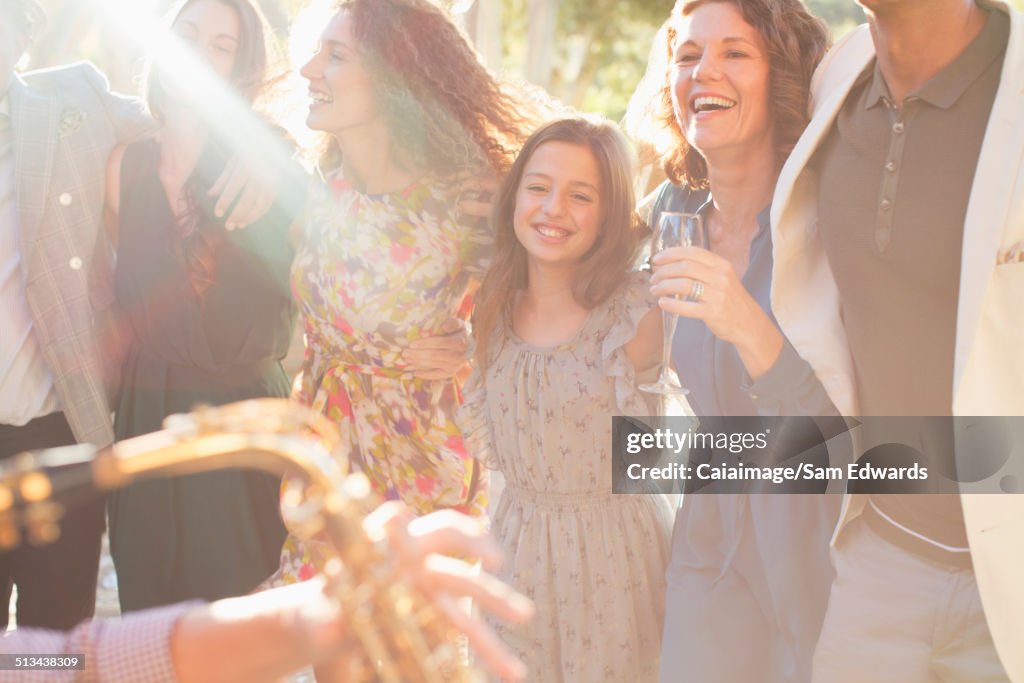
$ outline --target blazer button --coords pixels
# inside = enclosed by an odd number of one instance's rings
[[[59,195],[58,200],[62,206],[67,207],[71,205],[73,200],[71,194],[66,192]]]
[[[80,270],[83,264],[82,259],[76,256],[71,258],[69,262],[70,268],[74,270]]]

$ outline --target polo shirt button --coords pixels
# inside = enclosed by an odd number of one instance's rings
[[[901,134],[904,130],[904,123],[900,121],[896,121],[898,122],[894,123],[892,128],[893,132],[897,134]]]
[[[891,201],[887,199],[883,199],[880,204],[881,210],[885,212],[889,211],[891,207]]]
[[[59,195],[58,200],[62,206],[67,207],[71,205],[73,200],[71,194],[66,192]]]
[[[895,160],[889,160],[885,165],[886,170],[891,173],[895,171],[897,166]]]
[[[74,270],[80,270],[83,264],[82,259],[76,256],[71,258],[69,262],[70,268]]]

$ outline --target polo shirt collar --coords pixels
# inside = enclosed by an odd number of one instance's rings
[[[988,10],[985,25],[979,34],[958,57],[922,86],[908,95],[907,99],[916,98],[942,109],[949,109],[982,74],[988,66],[1004,52],[1009,37],[1009,19],[1004,13],[997,10]],[[871,81],[864,102],[865,110],[892,100],[888,87],[880,70],[877,59],[875,59],[873,69],[867,70],[861,79],[870,77]]]

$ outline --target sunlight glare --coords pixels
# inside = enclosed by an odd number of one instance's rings
[[[233,92],[195,56],[190,48],[170,32],[165,18],[156,13],[154,0],[88,0],[99,10],[124,39],[133,42],[161,74],[167,88],[172,88],[196,110],[207,124],[230,144],[233,152],[251,168],[283,169],[287,167],[292,155],[286,147],[250,109],[249,105]]]

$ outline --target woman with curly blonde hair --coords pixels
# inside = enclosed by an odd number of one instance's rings
[[[813,372],[781,334],[770,309],[770,284],[773,264],[769,208],[779,171],[807,122],[810,77],[828,45],[827,27],[798,0],[679,0],[662,35],[661,56],[667,63],[652,64],[653,96],[647,103],[648,124],[637,131],[658,150],[668,179],[652,194],[649,225],[656,226],[662,211],[699,213],[705,226],[704,245],[670,248],[653,257],[652,289],[662,309],[680,316],[673,342],[673,361],[698,417],[834,414],[834,408]],[[838,496],[711,494],[686,494],[677,513],[667,580],[667,595],[660,677],[662,681],[808,681],[813,649],[824,614],[831,578],[828,549],[840,502]]]
[[[293,291],[303,315],[307,346],[298,397],[339,425],[350,457],[383,496],[404,500],[418,515],[446,507],[481,516],[486,507],[484,474],[466,449],[453,417],[461,396],[456,372],[465,362],[436,338],[450,331],[451,319],[469,316],[469,295],[489,262],[492,240],[485,222],[460,213],[453,198],[458,193],[457,178],[504,173],[539,117],[533,105],[496,81],[445,11],[425,0],[349,0],[340,4],[323,32],[316,53],[300,71],[309,84],[308,126],[330,138],[320,166],[329,192],[312,203],[292,274]],[[288,538],[282,563],[283,581],[300,580],[312,573],[316,561],[294,538]]]

